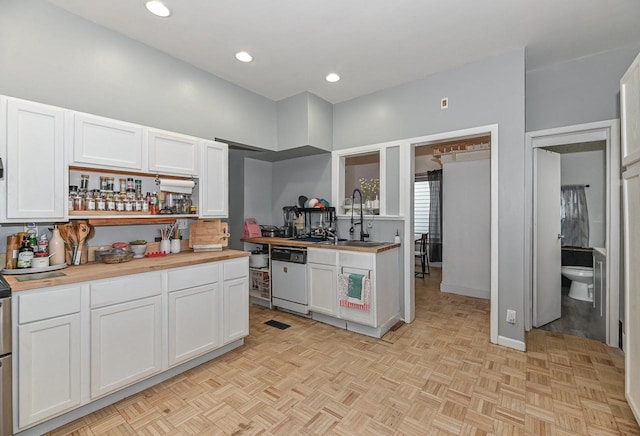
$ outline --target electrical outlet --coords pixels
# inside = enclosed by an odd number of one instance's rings
[[[516,322],[516,312],[517,311],[508,309],[507,311],[506,318],[506,322],[511,324],[515,324]]]
[[[178,227],[178,229],[181,230],[186,230],[188,227],[188,220],[186,219],[178,219],[176,220]]]

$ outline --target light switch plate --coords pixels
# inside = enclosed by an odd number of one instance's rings
[[[506,320],[507,323],[514,324],[516,323],[516,312],[517,311],[508,309],[507,311]]]

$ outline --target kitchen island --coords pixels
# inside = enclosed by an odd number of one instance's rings
[[[126,263],[110,265],[95,263],[58,270],[63,276],[24,281],[17,276],[6,276],[14,291],[12,311],[14,412],[14,433],[41,434],[140,391],[241,346],[248,331],[248,252],[225,250],[220,252],[195,253],[185,252],[164,257],[136,259]]]
[[[318,242],[296,239],[264,237],[242,239],[244,242],[269,246],[269,253],[273,247],[283,247],[306,248],[306,287],[304,291],[302,308],[306,300],[310,316],[314,319],[334,326],[370,336],[380,338],[401,320],[400,305],[400,275],[399,251],[400,243],[375,243],[371,246],[336,245],[322,241]],[[354,277],[363,282],[361,298],[352,298],[348,295],[347,288]],[[275,263],[270,262],[272,275]],[[278,263],[278,268],[288,268]]]

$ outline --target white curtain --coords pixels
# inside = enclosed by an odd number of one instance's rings
[[[589,220],[587,204],[584,185],[565,185],[561,187],[561,231],[564,236],[562,246],[583,247],[589,247]]]

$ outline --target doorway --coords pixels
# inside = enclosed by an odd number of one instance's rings
[[[620,194],[619,190],[620,170],[619,147],[619,120],[604,121],[527,133],[526,138],[525,186],[526,198],[525,204],[528,230],[525,234],[526,260],[528,267],[525,271],[525,294],[525,327],[528,332],[533,327],[534,287],[537,273],[534,234],[535,217],[537,212],[534,202],[535,177],[534,166],[534,150],[543,148],[552,149],[559,146],[577,147],[581,144],[603,142],[605,151],[605,205],[604,218],[605,222],[603,240],[607,256],[603,271],[604,294],[606,299],[602,304],[606,307],[605,320],[605,341],[608,345],[618,347],[619,341],[620,302],[619,297],[620,263]]]
[[[606,141],[588,142],[534,148],[533,171],[534,182],[533,203],[534,218],[533,227],[533,291],[532,326],[545,330],[593,339],[605,342],[605,289],[601,281],[602,267],[599,255],[606,259],[605,241],[606,225],[605,207],[606,203]]]
[[[498,332],[498,194],[498,125],[492,125],[479,127],[409,139],[403,142],[408,143],[410,152],[407,156],[409,164],[406,168],[413,177],[404,179],[405,186],[403,190],[408,201],[402,203],[406,223],[404,231],[403,240],[412,242],[414,237],[413,200],[415,165],[415,155],[414,148],[418,145],[426,145],[444,141],[448,141],[485,135],[489,135],[491,139],[490,176],[490,342],[518,349],[524,350],[524,343],[506,338],[499,337]],[[415,268],[414,261],[404,262],[405,291],[405,319],[413,320],[415,311]],[[404,244],[403,254],[405,259],[413,259],[414,255],[413,244]]]

